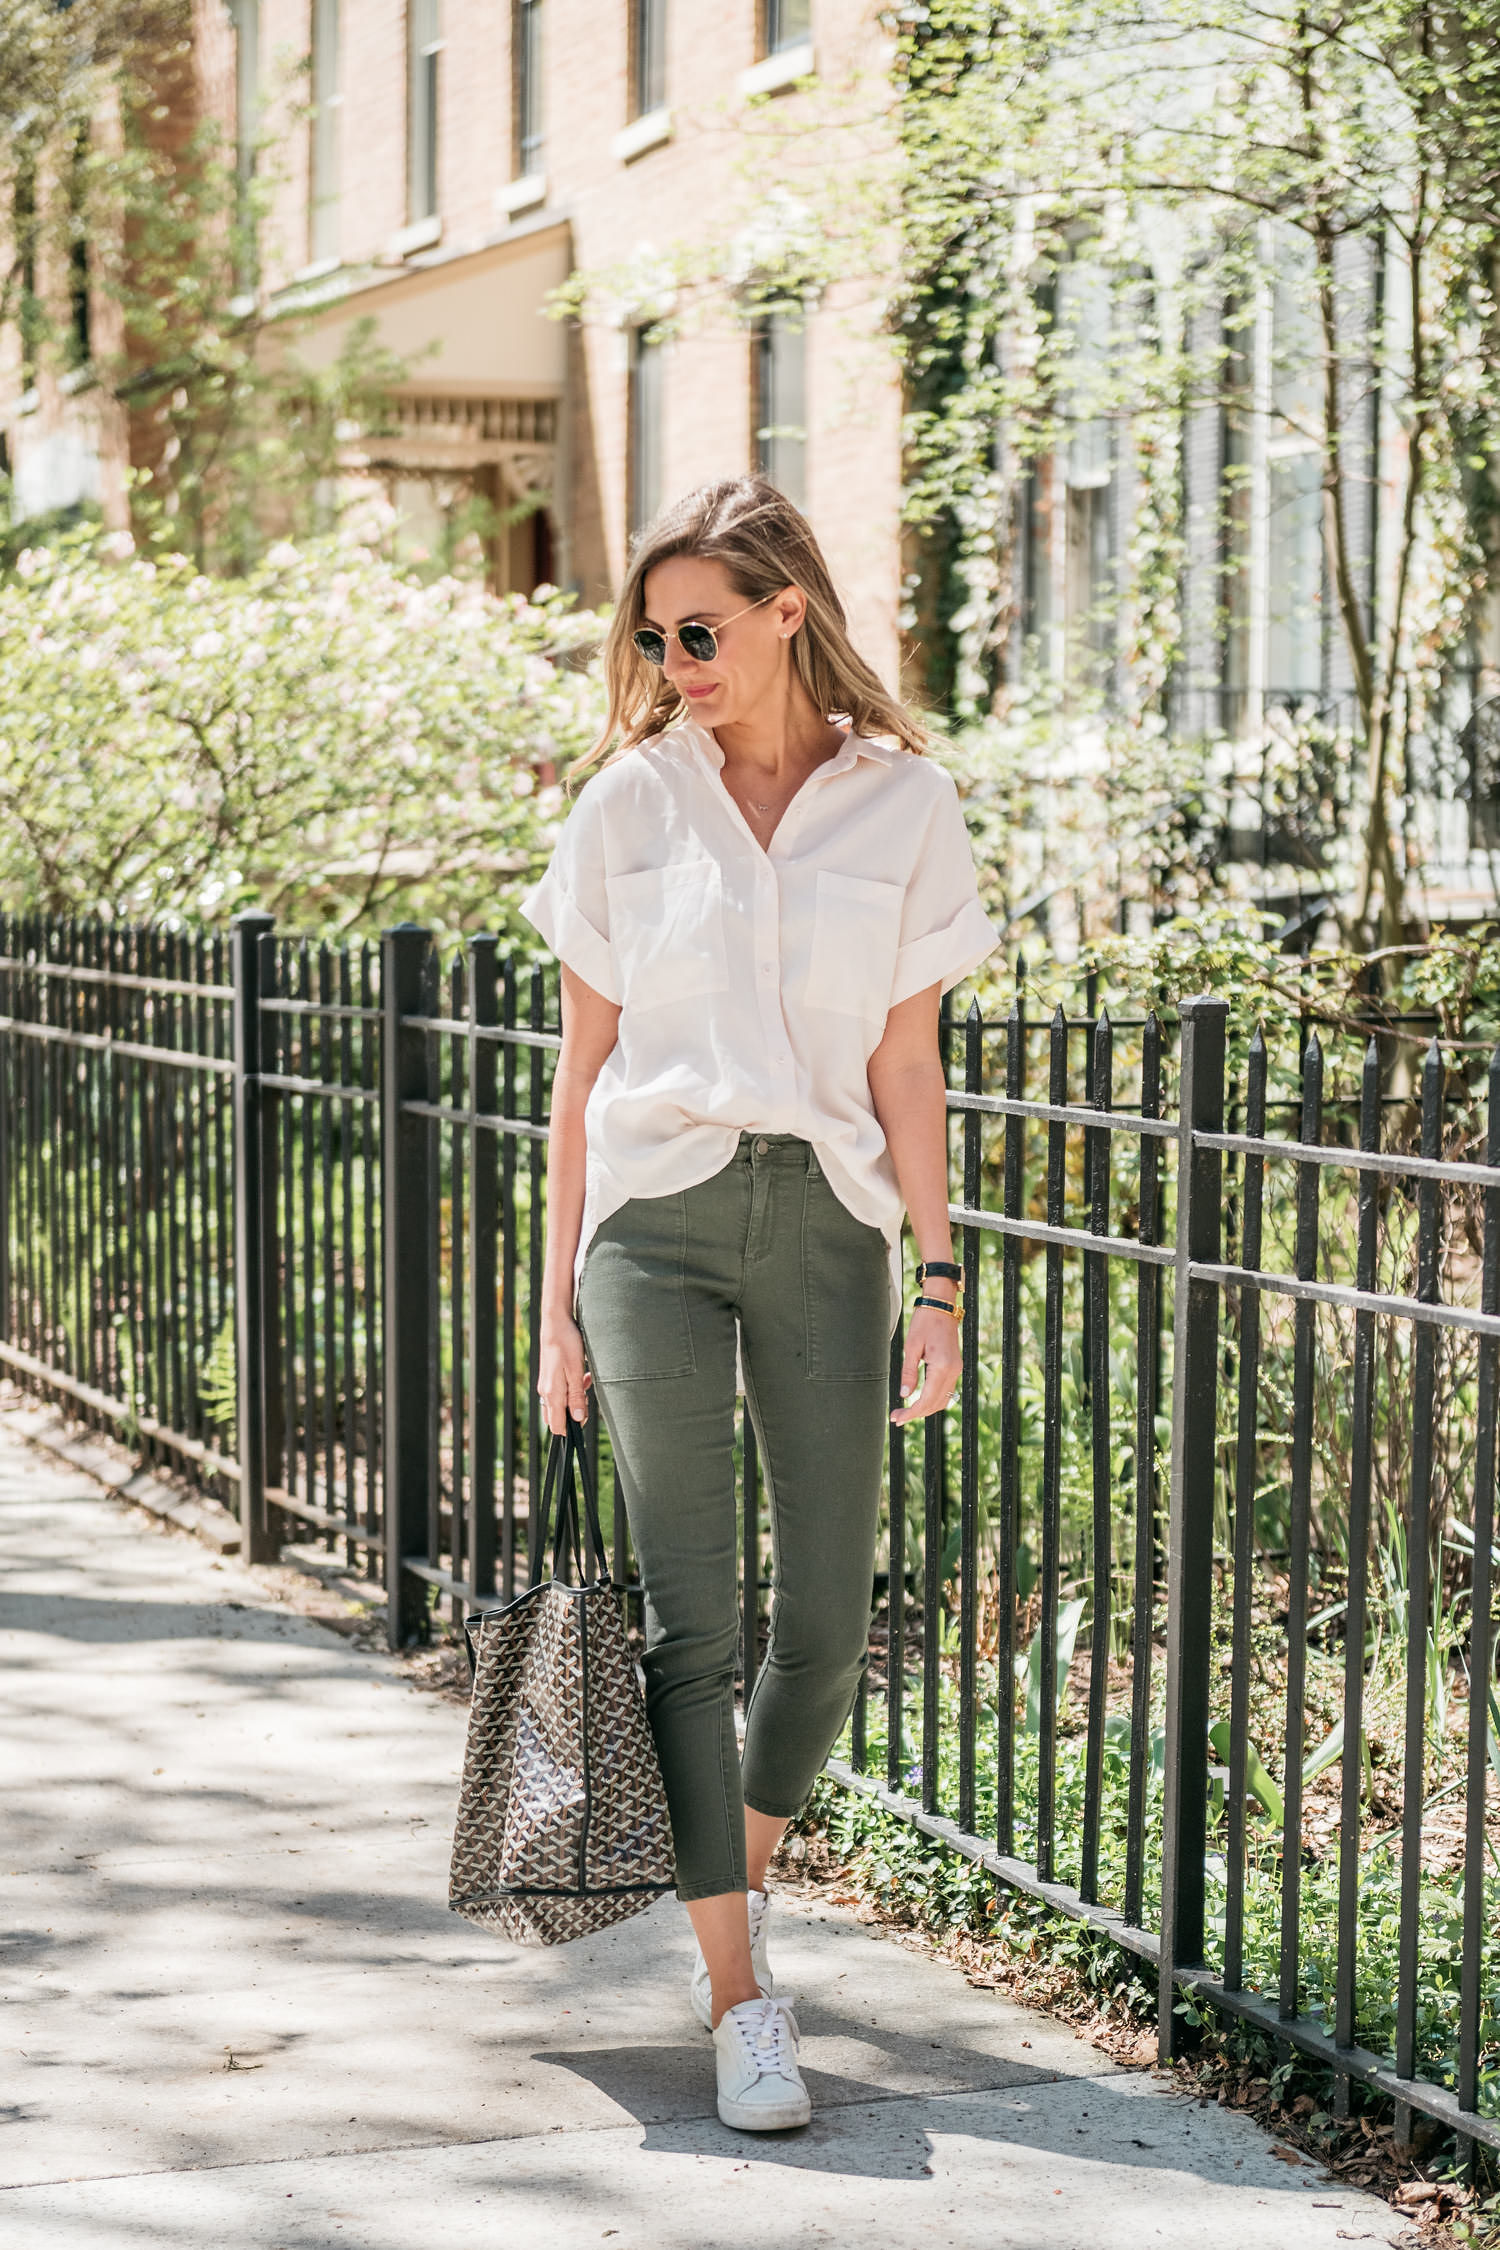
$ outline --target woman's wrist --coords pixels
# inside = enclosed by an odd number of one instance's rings
[[[943,1253],[935,1250],[926,1257],[918,1261],[913,1309],[933,1308],[959,1316],[962,1309],[962,1273],[951,1253],[951,1244]]]

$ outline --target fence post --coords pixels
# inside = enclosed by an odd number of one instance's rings
[[[497,1346],[497,1272],[499,1229],[499,1175],[495,1133],[471,1127],[468,1134],[469,1202],[468,1303],[471,1514],[466,1569],[475,1596],[491,1597],[495,1590],[498,1357]],[[496,1041],[478,1039],[476,1033],[499,1024],[498,941],[492,936],[476,936],[470,943],[468,1099],[474,1113],[493,1115],[499,1108],[499,1055]]]
[[[1216,1264],[1221,1256],[1221,1154],[1197,1146],[1197,1133],[1223,1131],[1227,1003],[1202,995],[1181,1008],[1170,1482],[1159,2030],[1159,2053],[1164,2062],[1177,2049],[1174,1972],[1201,1964],[1204,1952],[1208,1770],[1207,1745],[1212,1637],[1213,1500],[1216,1469],[1219,1285],[1191,1277],[1190,1264]]]
[[[241,1554],[249,1564],[275,1559],[266,1499],[265,1392],[265,1190],[261,1125],[261,938],[274,927],[271,915],[251,910],[235,917],[232,926],[233,1036],[234,1244],[237,1425]]]
[[[428,1121],[405,1110],[405,1103],[428,1100],[428,1035],[404,1021],[424,1012],[429,933],[415,924],[402,924],[382,937],[382,1180],[384,1252],[382,1326],[385,1343],[382,1473],[388,1632],[391,1647],[405,1647],[423,1631],[427,1610],[425,1585],[402,1569],[404,1557],[425,1555],[428,1515],[430,1284],[428,1265],[432,1220]]]
[[[0,1028],[0,1340],[11,1340],[10,1215],[11,1192],[9,1144],[10,1076],[9,1038]],[[11,1012],[12,979],[9,970],[0,970],[0,1013],[8,1017]],[[14,926],[8,916],[0,916],[0,954],[10,957]]]

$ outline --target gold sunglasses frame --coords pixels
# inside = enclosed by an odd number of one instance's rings
[[[633,646],[644,661],[658,669],[665,665],[666,644],[675,638],[682,647],[681,636],[682,628],[697,625],[712,636],[715,644],[712,655],[700,659],[684,649],[690,661],[708,663],[715,661],[719,652],[719,636],[742,617],[774,598],[775,593],[769,593],[746,606],[716,627],[703,621],[693,619],[685,620],[682,626],[665,630],[644,626],[635,629],[631,636]],[[638,635],[643,632],[655,632],[664,644],[661,660],[650,657],[639,645]]]

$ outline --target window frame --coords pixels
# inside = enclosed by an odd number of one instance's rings
[[[441,90],[440,57],[444,47],[441,18],[441,0],[407,0],[407,216],[410,226],[437,219],[441,209],[440,136]]]
[[[653,114],[667,106],[668,0],[631,0],[629,69],[630,121]]]
[[[761,0],[759,12],[759,51],[762,58],[794,50],[810,43],[813,37],[812,14],[812,0]],[[787,27],[786,16],[793,8],[805,15],[805,21],[791,28]]]
[[[234,112],[236,199],[234,219],[234,277],[237,296],[246,297],[256,288],[259,270],[258,244],[254,237],[251,201],[261,117],[261,0],[227,0],[234,39]]]
[[[529,178],[544,170],[546,138],[544,0],[512,0],[512,179]]]
[[[750,447],[753,467],[798,507],[806,507],[808,456],[807,379],[807,312],[800,304],[763,312],[751,328],[750,411]],[[779,347],[794,346],[795,369],[777,366]],[[784,408],[795,402],[798,414],[790,417]],[[789,385],[796,397],[790,401],[782,395]]]
[[[312,100],[309,123],[308,253],[310,263],[334,263],[339,259],[342,179],[341,115],[344,104],[342,0],[310,0],[310,87]],[[325,89],[325,71],[332,81]]]
[[[665,345],[650,338],[648,327],[638,325],[629,330],[629,358],[627,376],[627,479],[626,500],[627,528],[632,539],[644,529],[661,507],[664,493],[663,466],[665,419]]]

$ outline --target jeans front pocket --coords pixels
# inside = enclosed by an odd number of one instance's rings
[[[806,1178],[802,1235],[802,1276],[809,1378],[884,1381],[889,1375],[891,1331],[891,1289],[888,1246],[882,1230],[857,1219],[840,1200],[820,1171],[812,1168]]]
[[[686,1215],[682,1193],[660,1197],[633,1199],[601,1224],[589,1243],[579,1284],[578,1304],[589,1364],[601,1386],[619,1382],[673,1379],[694,1374],[696,1363],[685,1289]]]

